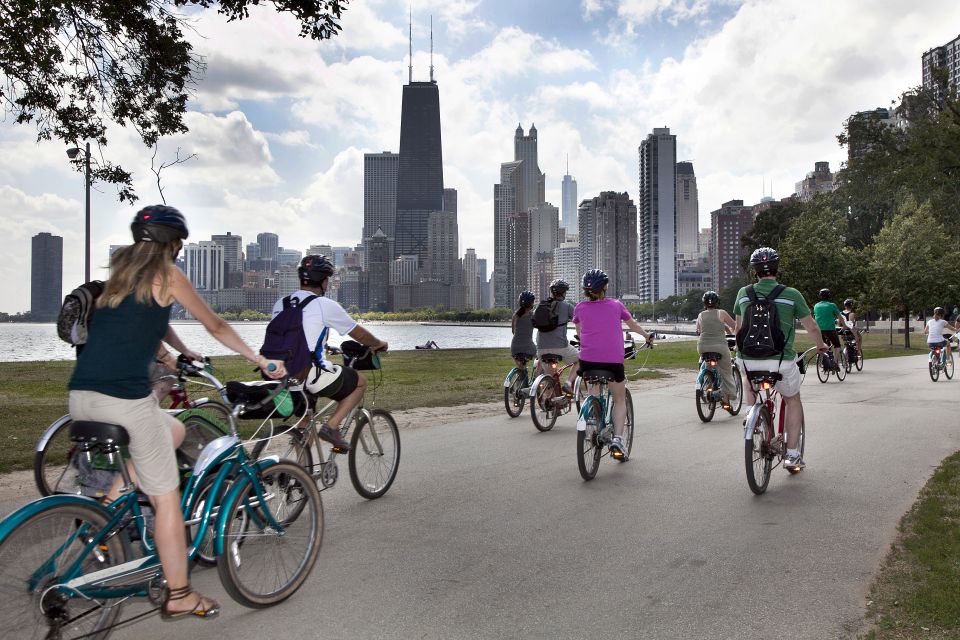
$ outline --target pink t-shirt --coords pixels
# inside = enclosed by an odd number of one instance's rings
[[[624,359],[623,332],[621,323],[632,318],[631,314],[619,300],[612,297],[594,301],[586,300],[578,303],[574,311],[573,322],[579,327],[580,341],[580,360],[596,363],[622,363]]]

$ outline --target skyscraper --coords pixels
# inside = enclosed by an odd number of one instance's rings
[[[569,175],[569,167],[567,164],[567,172],[563,177],[562,185],[561,220],[561,225],[567,234],[578,233],[577,214],[577,182],[573,177]]]
[[[956,90],[960,85],[960,35],[944,45],[932,48],[921,55],[922,67],[922,82],[924,89],[933,91],[938,101],[943,101],[942,90],[934,78],[936,70],[942,68],[947,77],[948,88]]]
[[[218,244],[224,248],[223,258],[224,260],[224,286],[228,288],[242,287],[244,266],[242,236],[234,236],[230,231],[224,235],[214,235],[210,238],[214,243]]]
[[[741,237],[752,229],[755,218],[752,207],[745,207],[742,200],[732,200],[723,204],[721,208],[711,213],[711,272],[716,290],[720,291],[732,281],[745,276],[739,260],[749,251],[741,245]]]
[[[368,267],[368,274],[367,283],[368,289],[367,302],[371,311],[389,311],[389,290],[391,255],[390,257],[388,238],[382,229],[377,228],[368,240],[366,256]]]
[[[524,135],[522,127],[519,123],[515,133],[514,145],[515,153],[514,161],[523,161],[521,168],[521,178],[524,192],[523,197],[524,207],[527,208],[539,205],[545,201],[545,175],[540,170],[538,164],[538,153],[537,128],[532,124],[528,135]]]
[[[186,275],[196,289],[204,291],[216,291],[223,288],[224,282],[224,250],[222,246],[212,241],[201,241],[196,244],[192,243],[185,245],[183,249]]]
[[[279,243],[277,234],[266,232],[257,235],[257,242],[260,252],[259,259],[264,261],[269,260],[275,263],[278,258]]]
[[[543,265],[545,260],[544,254],[551,256],[551,266],[553,252],[559,245],[559,213],[556,207],[549,203],[542,203],[528,209],[529,221],[529,274],[538,274],[538,264]],[[539,273],[545,273],[541,267]],[[548,277],[548,282],[554,278]]]
[[[362,241],[366,247],[369,240],[379,229],[386,238],[390,251],[392,251],[394,239],[397,201],[397,182],[399,155],[388,151],[364,154],[364,199]]]
[[[62,303],[63,241],[62,237],[53,235],[47,232],[42,232],[32,237],[31,266],[31,315],[34,321],[45,322],[56,320]]]
[[[521,171],[522,162],[514,161],[501,164],[500,183],[494,185],[494,254],[493,273],[491,277],[494,294],[493,304],[495,308],[508,308],[512,306],[512,298],[508,275],[508,267],[510,256],[508,239],[511,216],[524,209],[523,193]]]
[[[675,294],[677,278],[676,257],[677,250],[676,231],[676,185],[677,181],[676,152],[676,136],[671,134],[669,128],[656,128],[639,146],[639,204],[638,233],[639,239],[638,262],[638,291],[641,302],[653,302]]]
[[[475,309],[480,308],[480,284],[481,280],[478,271],[478,263],[475,248],[467,248],[463,258],[464,286],[464,307],[468,309]]]
[[[697,183],[692,162],[677,162],[676,167],[676,213],[677,253],[682,255],[688,260],[693,258],[697,252],[699,223],[698,194]]]
[[[637,294],[637,209],[627,193],[605,191],[595,198],[582,202],[580,208],[581,256],[583,269],[599,268],[606,272],[609,278],[608,293],[612,298]],[[583,237],[588,237],[588,245],[584,245]]]

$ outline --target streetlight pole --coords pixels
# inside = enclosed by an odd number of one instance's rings
[[[84,282],[89,282],[91,279],[91,237],[90,220],[91,216],[90,197],[90,145],[88,141],[85,146],[85,277]]]

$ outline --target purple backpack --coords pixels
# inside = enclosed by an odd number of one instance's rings
[[[300,300],[290,295],[282,299],[283,308],[278,315],[273,318],[267,326],[263,345],[260,350],[260,354],[269,359],[284,361],[287,372],[293,377],[303,381],[309,367],[314,363],[314,351],[308,344],[303,328],[303,308],[319,296],[312,295]]]

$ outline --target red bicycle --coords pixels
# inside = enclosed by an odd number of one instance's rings
[[[580,378],[576,380],[573,393],[564,392],[562,388],[561,377],[573,364],[573,362],[560,367],[561,357],[553,354],[546,354],[539,360],[545,371],[537,376],[530,388],[530,410],[533,423],[537,430],[544,432],[552,429],[558,417],[570,411],[574,405],[579,411],[584,395]]]

